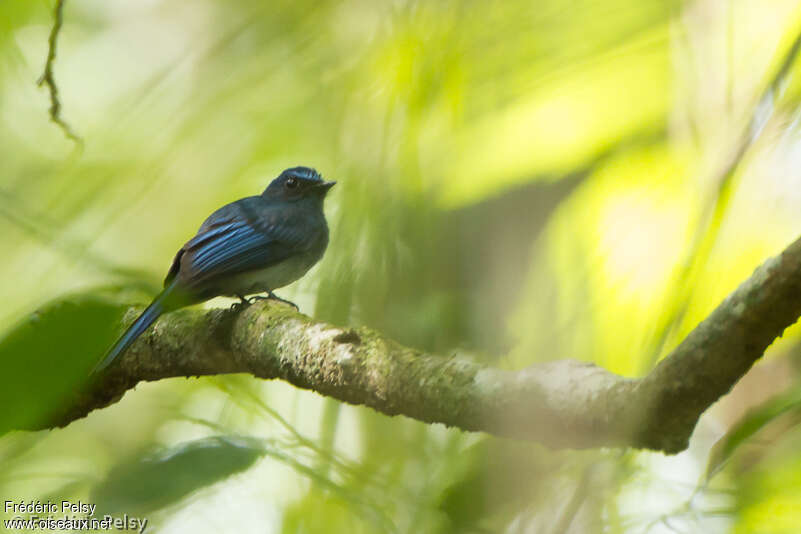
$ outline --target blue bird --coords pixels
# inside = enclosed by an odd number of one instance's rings
[[[164,288],[107,353],[93,372],[104,370],[118,357],[162,314],[218,296],[235,296],[246,302],[246,295],[265,292],[272,298],[297,306],[274,295],[273,290],[287,285],[299,279],[322,257],[328,244],[329,234],[323,211],[323,202],[327,192],[336,183],[324,181],[316,170],[305,167],[296,167],[285,170],[273,180],[261,195],[244,198],[223,206],[205,220],[194,237],[178,251],[164,282]]]

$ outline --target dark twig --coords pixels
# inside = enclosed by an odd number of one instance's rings
[[[63,12],[64,0],[56,0],[54,11],[54,20],[48,40],[48,55],[43,73],[37,82],[38,86],[47,85],[49,91],[51,104],[49,109],[50,119],[61,128],[65,135],[80,147],[83,147],[83,141],[61,117],[61,104],[59,98],[59,92],[54,78],[53,67],[56,56],[57,41],[63,22]]]

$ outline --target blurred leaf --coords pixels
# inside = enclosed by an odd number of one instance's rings
[[[43,502],[59,502],[66,499],[75,501],[79,500],[91,483],[87,478],[80,478],[80,479],[67,482],[49,492],[49,493],[42,495],[41,500]]]
[[[524,506],[533,506],[552,495],[550,486],[554,480],[554,476],[562,467],[540,449],[529,445],[488,438],[472,446],[460,454],[465,468],[442,493],[439,508],[449,518],[451,530],[457,532],[496,532],[514,518]]]
[[[750,411],[731,427],[716,443],[711,450],[707,467],[704,477],[705,483],[714,477],[732,456],[736,450],[769,423],[791,411],[801,408],[801,386],[777,397]]]
[[[58,411],[65,401],[80,390],[88,380],[90,370],[118,334],[119,319],[127,306],[120,290],[104,289],[73,295],[53,301],[32,313],[0,338],[0,407],[0,434],[14,428],[39,425],[58,415]]]
[[[174,503],[200,489],[220,481],[251,466],[264,452],[262,442],[254,439],[227,437],[213,437],[187,443],[162,451],[145,453],[118,464],[107,475],[91,492],[91,499],[98,504],[98,515],[121,513],[148,512],[160,509]]]
[[[285,534],[326,533],[332,532],[367,533],[375,532],[376,523],[369,523],[357,514],[354,514],[351,508],[355,508],[350,502],[336,493],[326,492],[319,488],[312,487],[304,497],[294,503],[285,510],[281,532]]]
[[[801,428],[797,426],[787,431],[784,438],[770,449],[770,453],[749,472],[740,474],[737,478],[736,507],[736,522],[731,530],[735,534],[798,534],[801,523],[801,457],[798,453],[801,448]]]

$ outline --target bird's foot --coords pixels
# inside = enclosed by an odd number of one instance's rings
[[[282,298],[276,295],[272,291],[268,291],[268,295],[266,297],[257,295],[251,298],[250,302],[253,302],[257,300],[274,300],[290,305],[296,309],[296,311],[299,311],[299,307],[294,303],[288,300]]]
[[[233,311],[239,311],[250,305],[253,302],[241,295],[235,295],[241,300],[238,302],[236,302],[231,305],[230,308]]]

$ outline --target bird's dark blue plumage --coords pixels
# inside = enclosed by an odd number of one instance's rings
[[[334,182],[325,182],[316,170],[305,167],[297,167],[286,170],[269,185],[261,195],[244,198],[226,205],[216,211],[203,222],[198,231],[177,253],[164,283],[164,289],[108,352],[95,371],[105,368],[120,355],[163,313],[220,295],[243,297],[249,294],[265,292],[274,297],[272,291],[299,279],[321,258],[328,244],[328,229],[323,212],[323,199]]]

